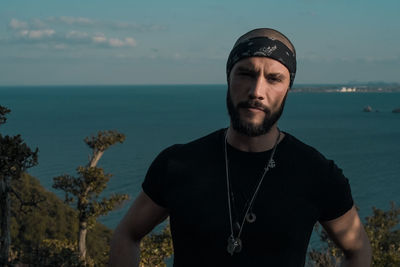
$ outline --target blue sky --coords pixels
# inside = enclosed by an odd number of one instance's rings
[[[345,83],[353,81],[365,82],[374,81],[400,82],[400,1],[394,0],[373,1],[369,0],[296,0],[264,1],[249,0],[245,1],[225,0],[180,1],[176,0],[163,1],[93,0],[12,0],[2,0],[0,4],[0,85],[56,85],[91,84],[225,84],[225,63],[231,48],[237,37],[253,28],[268,27],[278,29],[290,38],[296,47],[298,58],[298,71],[295,83]]]

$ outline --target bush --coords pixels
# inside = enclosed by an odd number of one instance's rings
[[[371,216],[366,217],[364,227],[370,241],[372,249],[372,266],[385,267],[396,267],[400,266],[400,236],[399,221],[400,209],[392,201],[390,210],[384,211],[375,207],[372,208],[373,212]],[[318,224],[315,229],[320,237],[321,241],[326,245],[322,249],[318,250],[312,249],[309,253],[310,260],[308,263],[309,266],[324,266],[335,267],[340,265],[340,263],[343,259],[343,254],[339,248],[329,239],[327,233]]]
[[[17,201],[12,201],[12,210],[11,231],[13,255],[18,255],[17,260],[22,263],[32,264],[38,261],[37,256],[47,253],[54,255],[54,260],[63,255],[65,256],[74,254],[69,250],[72,245],[77,243],[78,227],[77,213],[74,209],[67,205],[53,193],[48,191],[42,187],[37,179],[27,174],[23,174],[21,178],[13,183],[14,189],[27,200],[35,196],[45,199],[35,207],[24,208],[19,205]],[[108,262],[109,243],[112,235],[112,231],[100,223],[96,223],[95,227],[88,232],[88,255],[93,259],[95,266],[106,266]],[[46,265],[49,266],[59,266],[57,265]]]
[[[141,247],[141,256],[140,267],[166,267],[165,260],[173,255],[173,250],[172,239],[169,225],[167,225],[161,233],[148,235],[142,239],[140,249]]]

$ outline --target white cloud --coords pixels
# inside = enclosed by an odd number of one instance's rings
[[[20,30],[20,31],[16,33],[16,36],[21,38],[33,40],[39,40],[53,36],[55,33],[56,32],[52,29],[47,29],[43,30]]]
[[[135,47],[137,44],[136,40],[130,36],[121,36],[121,32],[117,32],[119,36],[106,36],[106,34],[102,32],[93,32],[93,29],[88,28],[84,31],[72,29],[72,24],[75,29],[76,24],[87,25],[92,25],[94,22],[86,18],[62,17],[53,17],[44,20],[36,19],[30,20],[30,22],[21,21],[14,18],[10,21],[9,26],[13,31],[14,35],[7,39],[7,42],[17,44],[35,44],[39,47],[52,47],[59,50],[69,48],[73,48],[75,46],[91,46],[107,48],[124,48]],[[55,22],[61,22],[66,24],[62,27]]]
[[[59,16],[61,17],[50,17],[41,19],[37,18],[30,19],[28,22],[19,20],[15,18],[10,20],[9,27],[15,30],[20,29],[35,29],[54,28],[55,24],[62,26],[70,26],[91,28],[98,29],[102,29],[123,30],[139,32],[152,32],[163,31],[167,29],[167,27],[163,25],[151,24],[141,24],[133,22],[110,21],[98,20],[93,20],[89,18],[81,17]]]
[[[162,25],[150,24],[140,24],[132,22],[111,21],[95,20],[83,17],[76,17],[63,16],[59,17],[50,17],[43,20],[49,23],[53,23],[62,24],[70,26],[79,26],[90,27],[100,29],[126,30],[140,32],[147,32],[162,31],[166,29],[166,27]]]
[[[126,37],[125,39],[113,38],[107,38],[104,33],[97,33],[96,35],[91,38],[94,44],[111,47],[117,48],[126,47],[132,47],[136,46],[136,42],[134,38],[130,37]]]
[[[36,18],[32,20],[30,24],[31,26],[31,28],[38,29],[47,28],[48,26],[49,25],[45,22],[39,19]]]
[[[96,35],[92,37],[93,42],[99,44],[108,42],[107,41],[107,39],[104,34],[100,33],[101,34],[96,34]]]
[[[66,34],[66,38],[69,39],[87,39],[89,35],[88,33],[84,32],[82,32],[73,30],[71,31]]]
[[[110,38],[109,41],[110,46],[115,47],[122,47],[124,46],[124,42],[122,40],[115,38]]]
[[[87,18],[79,17],[69,17],[63,16],[58,19],[63,22],[72,25],[72,24],[85,25],[92,25],[93,23],[93,21]]]
[[[54,35],[55,31],[51,29],[47,29],[43,30],[33,30],[29,31],[28,36],[31,39],[41,39],[45,37],[52,37],[50,36]]]
[[[126,39],[125,37],[125,42],[127,46],[132,46],[132,47],[136,46],[136,42],[133,38],[129,37],[127,37]]]
[[[35,18],[31,20],[28,22],[12,18],[10,22],[9,23],[9,27],[14,30],[24,29],[40,29],[49,28],[48,24],[42,20],[37,18]]]
[[[22,37],[26,37],[29,33],[29,31],[27,30],[22,30],[18,32],[17,35],[18,36]]]
[[[12,18],[9,24],[10,27],[15,30],[20,29],[24,29],[28,28],[28,24],[27,23],[23,21],[19,21],[19,20],[13,18],[13,20]]]
[[[102,24],[106,27],[113,29],[122,30],[128,30],[142,32],[148,32],[163,31],[167,29],[167,27],[166,26],[151,24],[140,24],[129,22],[102,22]]]
[[[133,38],[129,37],[127,38],[124,39],[126,40],[122,40],[115,38],[110,38],[109,41],[109,45],[112,47],[132,47],[136,46],[136,42]]]

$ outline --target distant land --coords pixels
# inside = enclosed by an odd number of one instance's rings
[[[295,85],[292,89],[293,92],[340,92],[344,93],[361,92],[400,92],[400,83],[372,82],[364,83],[358,82],[350,82],[343,84],[301,84]]]
[[[295,83],[292,89],[293,92],[322,92],[320,93],[329,92],[340,92],[344,93],[365,92],[400,92],[400,83],[393,83],[383,82],[377,81],[379,82],[352,82],[333,84],[297,84]],[[84,87],[87,88],[91,88],[126,87],[124,88],[134,87],[136,88],[145,86],[156,87],[163,86],[170,87],[201,86],[221,86],[221,88],[226,88],[226,84],[136,84],[116,85],[110,84],[98,85],[92,84],[94,85],[81,84],[83,85],[74,84],[69,85],[0,85],[0,89],[8,89],[12,88],[21,89],[52,88],[78,88],[80,89]]]

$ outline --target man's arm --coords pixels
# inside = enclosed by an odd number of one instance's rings
[[[345,257],[344,265],[342,266],[361,267],[370,266],[371,262],[372,252],[369,240],[355,207],[353,206],[350,210],[340,217],[329,221],[321,222],[321,224],[327,232],[330,238],[343,250]]]
[[[136,199],[125,216],[124,217],[115,230],[111,241],[111,245],[109,267],[116,266],[120,267],[129,266],[139,266],[140,254],[140,240],[153,229],[157,225],[163,221],[168,217],[168,210],[156,204],[142,191]]]

